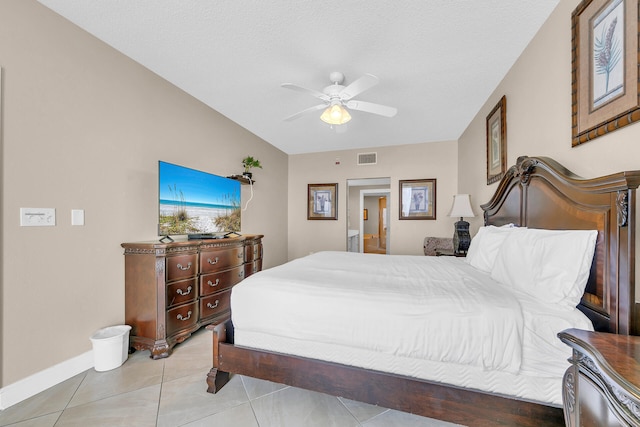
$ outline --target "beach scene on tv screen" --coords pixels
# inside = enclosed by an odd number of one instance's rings
[[[240,201],[241,197],[239,182],[219,176],[164,162],[159,162],[159,235],[176,235],[240,231],[241,219]]]

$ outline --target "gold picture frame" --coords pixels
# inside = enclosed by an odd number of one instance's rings
[[[363,209],[363,220],[368,220],[368,209],[364,208],[366,209]]]
[[[506,96],[503,96],[489,114],[486,120],[486,149],[487,171],[487,185],[500,181],[506,172],[506,114]]]
[[[332,183],[328,184],[308,184],[307,220],[337,220],[338,207],[337,209],[338,201],[337,197],[338,183]]]
[[[399,187],[400,201],[399,206],[399,220],[436,220],[436,179],[416,179],[414,180],[399,180]]]
[[[577,146],[640,120],[640,90],[638,64],[639,42],[638,1],[610,0],[583,0],[572,13],[572,146]]]

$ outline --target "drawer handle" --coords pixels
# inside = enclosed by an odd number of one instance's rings
[[[207,307],[211,309],[215,309],[219,304],[219,300],[217,300],[216,299],[215,304],[212,305],[211,303],[207,303]]]
[[[244,254],[242,253],[238,253],[237,255],[237,259],[238,257],[239,259],[244,257]]]
[[[214,265],[218,263],[219,262],[219,258],[217,257],[214,258],[216,259],[212,261],[209,257],[207,260],[209,264]]]
[[[179,314],[175,317],[179,320],[184,321],[189,320],[192,314],[192,313],[191,309],[188,313],[187,317],[184,317],[180,314]]]
[[[209,286],[214,287],[218,286],[220,282],[220,280],[218,277],[215,282],[214,284],[210,279],[207,283]]]
[[[190,294],[192,290],[192,286],[189,286],[186,291],[186,292],[181,289],[177,289],[176,293],[177,293],[182,296]]]
[[[177,266],[178,269],[185,271],[190,269],[192,265],[192,264],[190,261],[186,267],[182,266],[182,264],[178,263]]]
[[[238,276],[239,278],[243,278],[244,276],[244,270],[240,270],[238,274]]]

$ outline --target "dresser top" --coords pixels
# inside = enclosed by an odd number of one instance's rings
[[[172,242],[162,242],[159,240],[121,243],[121,247],[125,248],[125,253],[133,253],[150,252],[169,250],[183,251],[193,249],[193,250],[209,248],[224,247],[241,245],[254,240],[259,240],[265,236],[261,235],[253,235],[247,234],[237,237],[233,237],[214,239],[194,239],[190,240],[184,237],[179,239],[176,239]]]

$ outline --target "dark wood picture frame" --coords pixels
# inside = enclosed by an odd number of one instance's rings
[[[337,220],[338,208],[338,183],[328,183],[326,184],[308,184],[308,192],[307,215],[307,220]]]
[[[638,65],[639,43],[639,2],[635,0],[583,0],[572,13],[572,146],[577,146],[640,120],[640,90]]]
[[[436,220],[436,179],[415,179],[413,180],[399,180],[399,193],[400,197],[399,208],[399,220]]]
[[[506,149],[507,145],[506,140],[506,96],[503,96],[489,114],[486,120],[486,145],[487,175],[487,185],[494,183],[502,179],[506,172]]]

